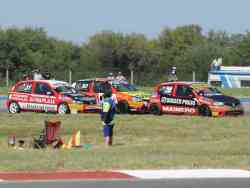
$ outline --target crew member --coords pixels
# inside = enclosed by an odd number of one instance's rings
[[[103,126],[103,133],[105,141],[105,145],[107,146],[111,146],[113,142],[113,129],[115,125],[113,121],[114,120],[115,112],[115,108],[116,102],[112,96],[112,90],[111,85],[107,82],[105,82],[104,85],[104,92],[102,105],[101,112],[101,118]]]
[[[170,82],[177,81],[178,80],[176,71],[176,67],[172,67],[172,69],[169,75],[168,76],[168,81]]]

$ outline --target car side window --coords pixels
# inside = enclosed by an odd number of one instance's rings
[[[159,90],[159,94],[162,95],[167,96],[165,95],[171,96],[172,95],[173,87],[172,85],[164,85],[166,86],[161,86]]]
[[[44,95],[52,95],[53,93],[50,88],[48,84],[44,83],[36,83],[35,94]]]
[[[23,83],[17,86],[16,91],[16,92],[25,93],[31,93],[32,91],[32,83],[30,82],[27,82]]]
[[[192,90],[193,89],[188,86],[184,85],[179,85],[178,87],[177,85],[176,96],[181,97],[192,97],[193,95]]]
[[[79,81],[81,82],[77,82],[76,87],[77,90],[84,91],[88,91],[89,83],[88,81]]]

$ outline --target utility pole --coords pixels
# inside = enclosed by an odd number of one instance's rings
[[[6,70],[6,87],[10,86],[9,85],[9,67],[7,67]]]
[[[192,73],[193,82],[197,81],[196,80],[196,74],[194,70]]]
[[[130,82],[132,86],[134,83],[134,66],[131,62],[129,65],[130,75]]]
[[[73,83],[72,82],[72,71],[73,70],[69,69],[69,84]]]
[[[134,83],[134,72],[135,71],[131,70],[131,79],[130,82],[132,86]]]

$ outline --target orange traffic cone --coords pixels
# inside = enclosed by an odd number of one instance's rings
[[[72,136],[69,141],[66,148],[69,149],[71,149],[73,147],[79,147],[80,145],[80,131],[78,131],[73,135]]]

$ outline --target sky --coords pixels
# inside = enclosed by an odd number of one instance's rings
[[[250,30],[250,13],[249,9],[250,5],[250,0],[157,0],[39,0],[0,0],[0,27],[6,28],[15,26],[19,28],[30,27],[43,27],[47,32],[49,36],[55,37],[61,40],[65,40],[80,44],[88,41],[89,37],[98,32],[105,31],[110,31],[126,33],[136,32],[145,34],[149,38],[156,38],[160,33],[164,27],[174,28],[178,26],[192,24],[196,24],[200,25],[205,33],[212,29],[219,31],[226,31],[230,33],[244,33]]]

